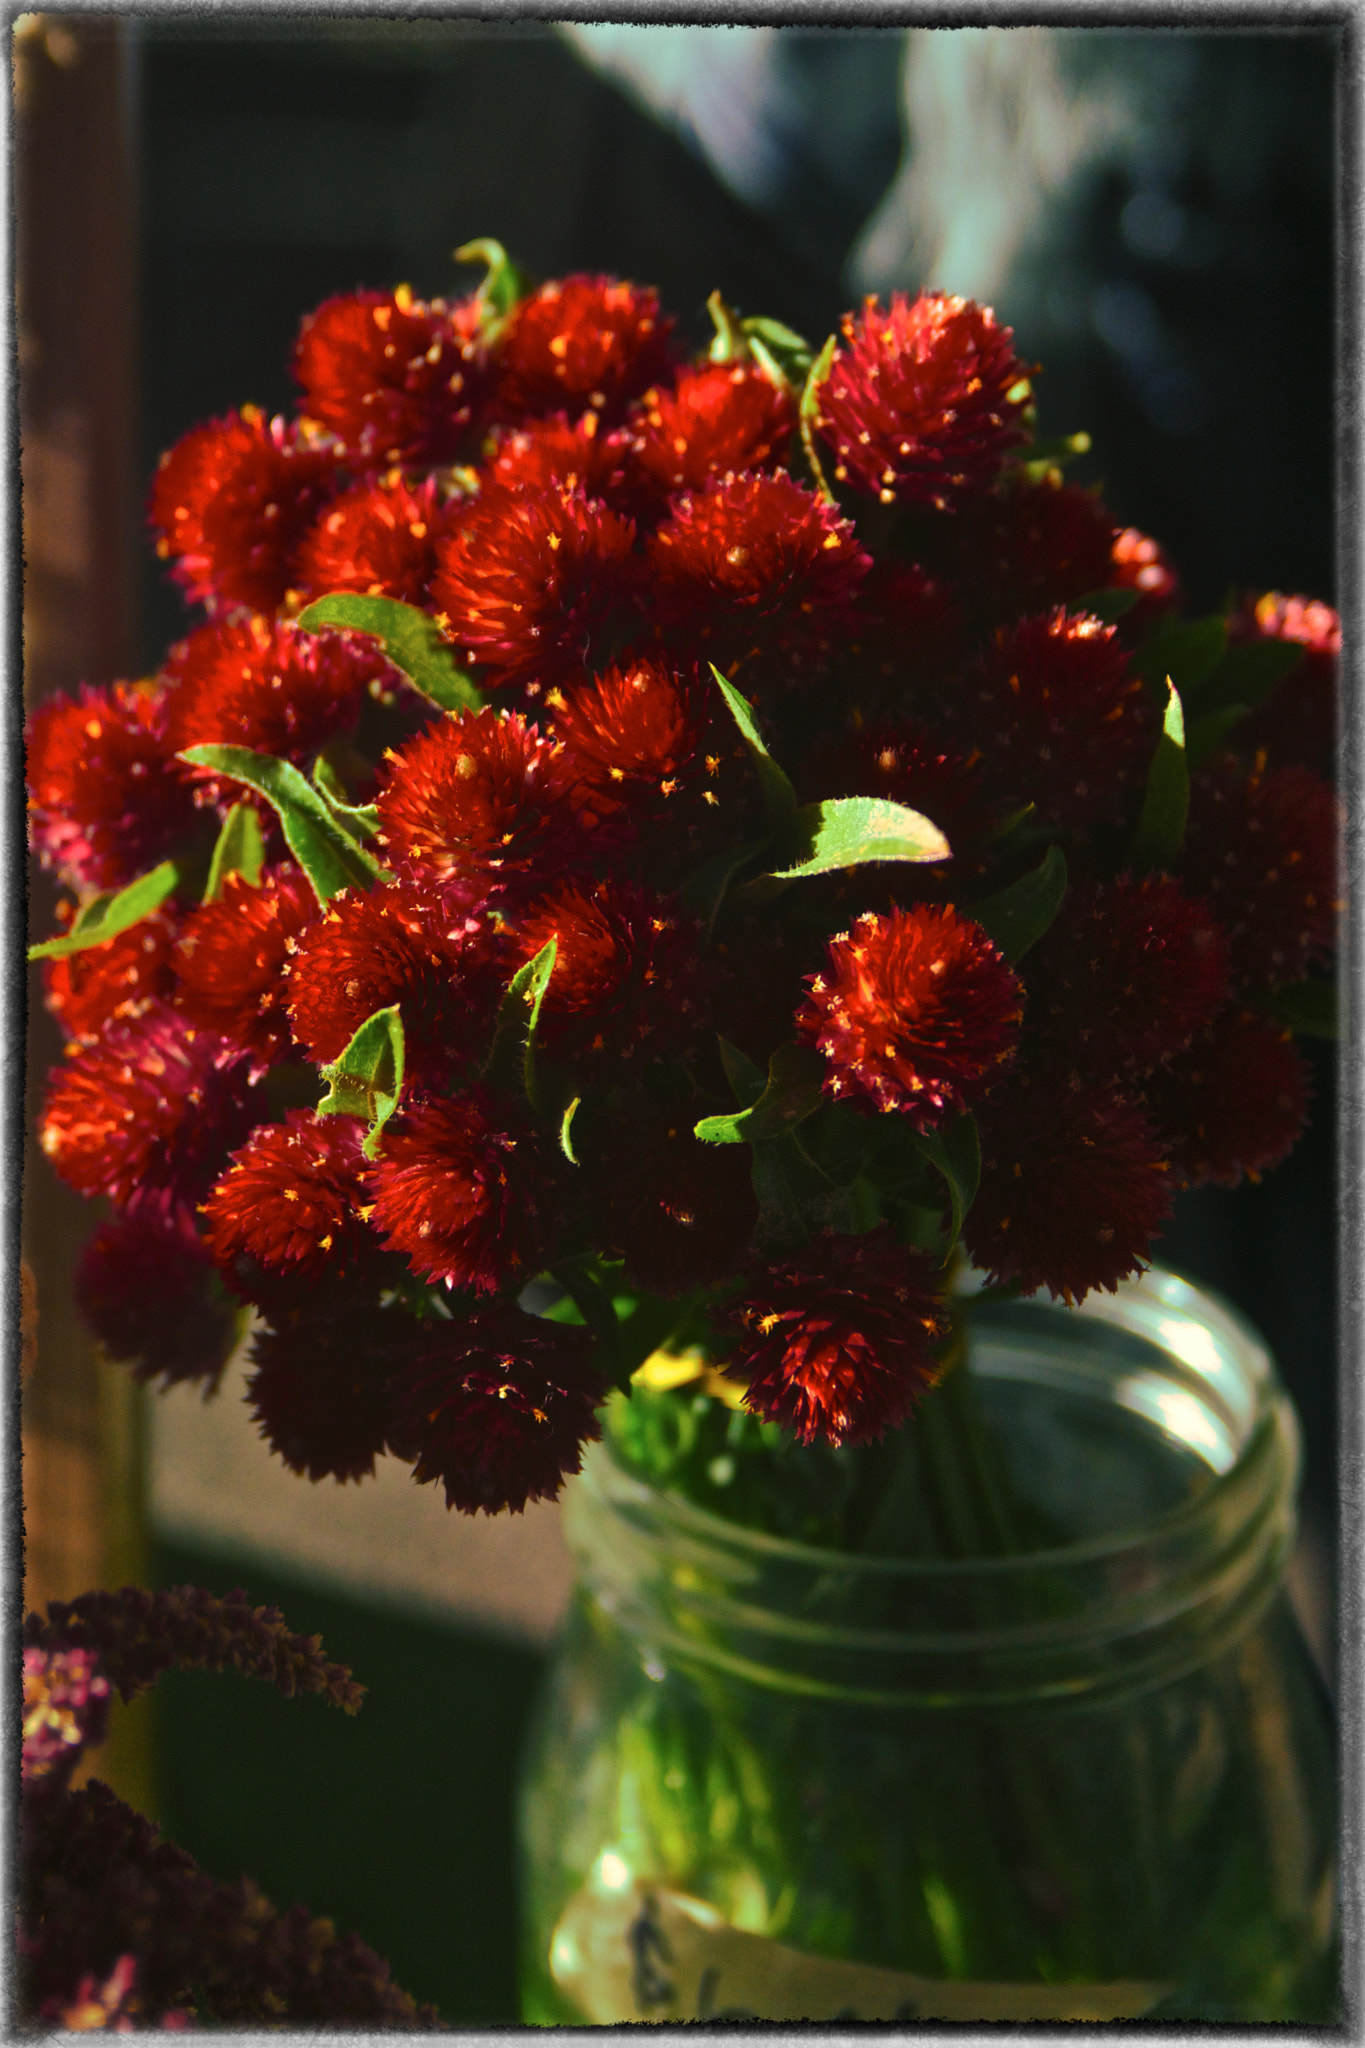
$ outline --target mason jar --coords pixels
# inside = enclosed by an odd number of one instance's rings
[[[1064,1546],[981,1560],[894,1558],[821,1550],[746,1528],[641,1482],[597,1444],[566,1496],[565,1529],[578,1571],[571,1616],[531,1742],[521,1802],[525,2020],[543,2024],[705,2019],[1329,2022],[1337,2012],[1333,1732],[1328,1702],[1283,1590],[1293,1536],[1298,1444],[1293,1413],[1256,1333],[1227,1306],[1175,1276],[1155,1272],[1073,1310],[1035,1300],[979,1303],[970,1314],[968,1368],[1017,1493],[1068,1533]]]

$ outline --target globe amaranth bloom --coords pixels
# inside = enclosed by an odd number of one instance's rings
[[[283,601],[290,584],[294,550],[340,482],[335,451],[312,440],[278,418],[268,421],[255,407],[247,407],[194,429],[162,457],[152,488],[149,511],[160,558],[172,561],[172,572],[190,600],[214,607],[243,605],[269,614]]]
[[[556,1181],[536,1134],[515,1105],[498,1101],[481,1087],[447,1098],[419,1102],[386,1128],[379,1159],[367,1178],[374,1224],[388,1247],[405,1255],[413,1271],[424,1279],[486,1295],[531,1277],[543,1261],[555,1205]]]
[[[787,1428],[804,1444],[822,1440],[835,1445],[867,1443],[903,1423],[939,1374],[934,1348],[947,1333],[948,1321],[937,1285],[942,1276],[930,1256],[899,1244],[885,1225],[858,1236],[827,1235],[752,1280],[725,1314],[742,1332],[726,1370],[747,1382],[746,1405],[756,1413]]]
[[[1287,1029],[1256,1013],[1231,1007],[1144,1085],[1145,1104],[1169,1152],[1174,1170],[1184,1184],[1236,1186],[1244,1176],[1254,1182],[1288,1155],[1305,1129],[1311,1093],[1309,1069]]]
[[[237,1308],[223,1291],[188,1208],[169,1199],[135,1196],[127,1211],[102,1224],[82,1249],[74,1280],[74,1296],[82,1316],[109,1357],[130,1366],[138,1381],[159,1381],[162,1386],[199,1382],[208,1392],[216,1388],[238,1337]]]
[[[1073,604],[1113,582],[1112,556],[1115,530],[1113,517],[1095,491],[1063,483],[1055,472],[1037,481],[1022,480],[973,500],[948,526],[934,558],[976,622],[985,624],[1009,621],[1060,604]]]
[[[211,1191],[202,1208],[207,1251],[228,1280],[250,1295],[254,1277],[312,1280],[347,1274],[374,1257],[378,1241],[361,1212],[366,1202],[361,1186],[363,1124],[353,1116],[288,1110],[284,1123],[259,1125]]]
[[[458,496],[443,499],[434,476],[410,485],[397,471],[376,482],[366,482],[342,494],[328,506],[301,541],[294,562],[294,584],[302,597],[315,597],[340,590],[384,596],[420,607],[426,604],[435,567],[437,541],[453,530],[467,510],[468,501]]]
[[[252,1338],[246,1394],[261,1435],[289,1468],[315,1481],[330,1477],[343,1482],[373,1475],[376,1457],[385,1450],[391,1407],[388,1384],[409,1347],[409,1320],[403,1312],[349,1299],[258,1328]]]
[[[579,786],[596,812],[609,813],[624,808],[652,812],[681,808],[672,799],[704,782],[707,775],[705,744],[715,742],[709,730],[714,693],[694,670],[643,657],[609,668],[599,676],[552,694],[548,702],[555,738],[561,742]],[[721,763],[713,758],[712,780]]]
[[[1017,1281],[1026,1295],[1045,1287],[1071,1304],[1096,1288],[1114,1292],[1120,1280],[1141,1270],[1153,1238],[1169,1211],[1173,1191],[1164,1148],[1150,1119],[1129,1095],[1092,1083],[1067,1092],[1045,1073],[1013,1079],[978,1115],[984,1164],[980,1186],[963,1225],[963,1242],[974,1261],[996,1282]]]
[[[625,429],[606,430],[598,414],[589,408],[574,421],[563,413],[500,430],[482,474],[485,489],[491,493],[503,491],[516,495],[579,490],[590,499],[601,501],[628,517],[635,512],[640,494],[630,476],[631,440]]]
[[[399,1454],[412,1460],[417,1481],[443,1483],[447,1505],[468,1513],[520,1512],[529,1501],[556,1497],[566,1476],[580,1469],[582,1444],[601,1435],[594,1411],[606,1391],[590,1363],[591,1346],[585,1330],[539,1321],[506,1302],[477,1309],[467,1320],[429,1326],[429,1335],[394,1379],[391,1439]]]
[[[795,422],[795,403],[760,372],[743,364],[706,364],[682,368],[672,389],[653,389],[640,400],[630,416],[634,473],[662,498],[684,489],[698,489],[728,473],[757,472],[775,463],[783,455]]]
[[[1235,648],[1273,641],[1304,650],[1297,666],[1279,680],[1250,715],[1235,728],[1230,741],[1244,754],[1264,748],[1273,766],[1298,764],[1325,778],[1332,775],[1338,728],[1338,676],[1341,642],[1340,619],[1333,607],[1301,597],[1270,592],[1244,599],[1229,621],[1229,644]]]
[[[1134,527],[1116,531],[1112,541],[1110,573],[1104,581],[1111,586],[1136,591],[1138,600],[1124,616],[1120,627],[1125,634],[1143,636],[1178,609],[1182,595],[1179,578],[1167,555],[1157,542]]]
[[[1233,987],[1251,992],[1294,981],[1332,953],[1341,909],[1339,851],[1343,807],[1331,786],[1300,765],[1266,769],[1260,759],[1249,773],[1225,758],[1209,764],[1192,778],[1191,801],[1181,865],[1184,884],[1204,898],[1229,935]]]
[[[175,1006],[190,1024],[216,1032],[251,1057],[256,1072],[286,1056],[293,1042],[285,1002],[289,990],[283,974],[297,942],[320,917],[318,899],[303,872],[291,864],[265,871],[255,887],[239,873],[227,874],[218,900],[202,905],[185,920],[174,952]]]
[[[661,313],[656,292],[607,277],[577,274],[542,285],[515,309],[500,341],[497,365],[497,406],[503,418],[590,408],[609,420],[615,420],[629,400],[666,377],[669,367],[668,335],[672,322]]]
[[[363,291],[331,297],[303,320],[292,365],[309,415],[336,435],[348,454],[374,462],[445,461],[456,454],[466,438],[475,407],[482,401],[486,377],[477,338],[478,313],[473,299],[453,308],[443,301],[421,302],[404,285],[389,293]]]
[[[797,1037],[819,1049],[827,1061],[826,1088],[831,1095],[868,1099],[881,1111],[900,1110],[926,1131],[966,1108],[983,1092],[1015,1050],[1022,1013],[1022,991],[1017,977],[982,928],[950,907],[917,905],[880,916],[870,913],[830,943],[828,966],[809,981],[810,994],[796,1017]]]
[[[844,317],[843,342],[818,393],[817,430],[835,453],[835,478],[878,500],[951,511],[994,482],[1010,449],[1028,439],[1024,418],[1030,395],[1025,368],[1013,352],[1011,330],[997,326],[992,313],[966,299],[925,291],[914,300],[895,292],[888,307],[869,297],[861,313]]]
[[[519,963],[530,960],[554,937],[558,951],[540,1011],[540,1034],[548,1045],[578,1051],[623,1056],[642,1048],[662,1055],[677,1050],[697,1028],[704,976],[699,923],[676,903],[630,883],[572,881],[529,905],[513,922],[509,947]]]
[[[99,690],[83,687],[75,697],[54,696],[34,712],[26,733],[28,804],[32,843],[43,861],[77,891],[119,889],[168,856],[196,824],[188,771],[173,758],[167,690],[159,684],[117,682]]]
[[[104,943],[42,963],[46,1005],[58,1021],[66,1038],[86,1043],[96,1039],[110,1017],[133,1017],[173,994],[176,980],[172,963],[177,933],[177,918],[163,907]]]

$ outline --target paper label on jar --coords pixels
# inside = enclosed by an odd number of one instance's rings
[[[551,1937],[550,1966],[556,1983],[589,2024],[734,2020],[883,2021],[1108,2021],[1139,2018],[1174,1988],[1158,1982],[1058,1983],[979,1983],[923,1977],[887,1968],[803,1953],[774,1940],[734,1928],[704,1901],[638,1882],[615,1890],[589,1885],[571,1901]]]

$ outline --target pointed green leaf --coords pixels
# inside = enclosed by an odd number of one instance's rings
[[[375,1012],[361,1024],[337,1060],[322,1066],[320,1072],[329,1085],[329,1093],[317,1104],[317,1115],[336,1113],[367,1118],[370,1127],[361,1149],[369,1160],[375,1158],[382,1130],[398,1106],[404,1082],[405,1037],[398,1004]]]
[[[711,670],[757,770],[766,813],[774,821],[789,818],[797,809],[796,795],[789,778],[771,757],[757,729],[750,703],[712,663]]]
[[[563,1154],[570,1164],[578,1165],[579,1161],[573,1149],[571,1133],[574,1118],[581,1105],[582,1097],[575,1094],[564,1111],[560,1123],[560,1144]]]
[[[940,1131],[914,1133],[916,1145],[943,1178],[949,1191],[952,1213],[949,1246],[957,1241],[966,1214],[977,1192],[981,1170],[981,1154],[978,1130],[973,1115],[963,1113]]]
[[[1059,910],[1067,888],[1067,870],[1064,856],[1059,848],[1052,845],[1040,865],[990,899],[964,907],[964,914],[980,925],[1011,964],[1016,963],[1050,926]]]
[[[743,1108],[748,1108],[758,1101],[766,1085],[766,1078],[762,1070],[741,1051],[722,1036],[717,1039],[723,1068],[736,1099]]]
[[[1238,702],[1205,712],[1189,721],[1186,732],[1186,756],[1189,769],[1194,771],[1216,752],[1227,735],[1236,728],[1248,714],[1250,706]]]
[[[358,632],[381,640],[389,660],[401,671],[417,691],[446,712],[478,711],[485,701],[468,676],[455,663],[453,649],[431,617],[420,609],[391,598],[343,592],[328,594],[312,602],[299,614],[296,624],[307,631],[328,627]]]
[[[579,1313],[597,1345],[596,1363],[611,1383],[627,1393],[635,1365],[628,1362],[621,1340],[621,1329],[611,1293],[590,1254],[562,1259],[550,1268],[551,1277],[560,1285]]]
[[[706,309],[711,319],[715,332],[708,350],[708,362],[726,364],[742,362],[748,352],[738,317],[725,301],[718,289],[712,291],[706,302]]]
[[[696,1124],[694,1134],[701,1142],[725,1144],[765,1141],[795,1127],[821,1106],[826,1063],[815,1049],[791,1043],[777,1047],[770,1060],[766,1086],[755,1104],[736,1113],[705,1118]]]
[[[755,360],[766,376],[780,388],[803,390],[814,361],[814,351],[804,338],[777,320],[761,316],[742,319],[740,327]]]
[[[215,844],[203,900],[207,904],[218,901],[228,874],[239,873],[253,887],[258,885],[265,858],[264,842],[259,815],[254,805],[244,802],[231,806]]]
[[[1218,662],[1185,697],[1189,708],[1202,714],[1236,703],[1255,709],[1276,685],[1298,669],[1307,651],[1301,643],[1263,638],[1230,647]]]
[[[551,937],[532,959],[524,963],[511,978],[499,1009],[493,1040],[482,1078],[491,1085],[513,1090],[519,1077],[527,1098],[535,1105],[537,1098],[534,1042],[542,1003],[557,957],[557,938]]]
[[[325,755],[320,755],[315,762],[312,781],[332,816],[355,837],[362,840],[375,837],[382,821],[375,805],[358,806],[350,803],[343,786]]]
[[[267,754],[228,745],[200,745],[182,751],[179,758],[252,787],[265,796],[278,813],[286,843],[307,874],[320,902],[325,903],[345,887],[368,888],[384,870],[333,816],[320,795],[294,765]]]
[[[1185,746],[1183,707],[1174,683],[1168,681],[1168,700],[1161,734],[1149,771],[1142,811],[1130,850],[1130,862],[1138,871],[1170,871],[1183,841],[1189,805],[1189,769]]]
[[[455,262],[469,264],[482,263],[487,266],[486,276],[479,288],[478,296],[487,314],[486,327],[499,325],[532,288],[531,278],[509,258],[502,244],[491,238],[480,238],[463,245],[454,252]]]
[[[68,932],[28,948],[28,959],[62,958],[104,943],[148,917],[173,893],[181,876],[175,862],[168,859],[118,892],[105,892],[82,908]]]
[[[1226,620],[1217,615],[1190,622],[1179,622],[1160,629],[1144,642],[1132,659],[1133,671],[1156,689],[1170,681],[1183,696],[1196,697],[1200,684],[1223,658],[1227,640]]]
[[[802,444],[820,496],[825,502],[832,505],[836,502],[824,474],[815,445],[814,431],[819,411],[819,388],[829,374],[837,346],[837,335],[830,335],[809,369],[799,402],[799,425]]]
[[[951,848],[941,831],[920,813],[883,798],[853,797],[827,800],[800,808],[782,830],[783,847],[792,864],[774,871],[773,879],[786,881],[878,861],[932,862],[950,858]]]
[[[1334,980],[1309,978],[1261,995],[1254,1000],[1260,1010],[1296,1033],[1338,1041],[1343,1035],[1339,1007],[1338,987]]]
[[[1130,586],[1110,586],[1090,591],[1075,600],[1071,609],[1084,612],[1099,618],[1106,624],[1114,624],[1128,614],[1138,602],[1143,593]]]
[[[682,903],[702,921],[709,940],[733,878],[741,868],[763,851],[769,842],[765,840],[754,840],[738,847],[726,849],[706,862],[686,879],[677,892]]]
[[[847,1222],[847,1191],[837,1186],[812,1159],[793,1130],[776,1137],[756,1140],[750,1149],[752,1182],[760,1211],[755,1240],[766,1250],[795,1250],[818,1229]]]

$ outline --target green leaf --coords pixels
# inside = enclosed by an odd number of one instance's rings
[[[336,1113],[368,1118],[370,1127],[361,1149],[369,1160],[375,1158],[384,1125],[397,1109],[404,1083],[405,1037],[398,1004],[374,1012],[360,1026],[336,1061],[323,1065],[320,1070],[330,1092],[317,1104],[317,1115]]]
[[[1131,864],[1139,870],[1170,871],[1183,841],[1189,806],[1189,772],[1181,698],[1173,682],[1168,682],[1168,700],[1160,738],[1149,769],[1142,811],[1129,853]]]
[[[725,301],[718,289],[712,291],[706,303],[706,308],[716,331],[708,351],[708,362],[726,364],[741,362],[748,352],[738,317]]]
[[[973,1115],[963,1113],[940,1131],[914,1133],[916,1145],[942,1177],[948,1187],[952,1213],[949,1246],[957,1241],[966,1214],[977,1192],[981,1170],[981,1154],[978,1130]]]
[[[702,920],[709,940],[734,875],[767,847],[768,840],[755,840],[735,848],[726,849],[706,862],[684,881],[677,892],[685,907]]]
[[[342,592],[325,595],[309,604],[298,616],[296,625],[308,631],[329,627],[362,633],[380,640],[388,657],[421,695],[448,712],[478,711],[485,701],[466,673],[456,666],[452,649],[433,619],[420,609],[391,598]]]
[[[578,1160],[572,1145],[571,1131],[574,1118],[581,1105],[582,1097],[575,1094],[564,1111],[560,1121],[559,1140],[562,1152],[571,1165],[579,1165]]]
[[[738,728],[757,771],[766,812],[773,821],[788,819],[797,811],[797,802],[794,788],[786,774],[771,757],[757,729],[750,703],[712,663],[712,672]]]
[[[1066,860],[1059,847],[1051,846],[1039,866],[993,897],[974,905],[964,906],[964,914],[981,925],[1009,962],[1016,963],[1050,926],[1059,910],[1067,888]]]
[[[199,745],[182,751],[178,758],[251,786],[268,799],[279,815],[286,842],[307,875],[322,904],[346,887],[368,887],[384,873],[381,867],[330,813],[326,803],[295,766],[270,755],[228,745]]]
[[[1187,697],[1191,709],[1204,713],[1239,703],[1251,710],[1260,704],[1275,686],[1298,668],[1307,651],[1301,643],[1265,638],[1228,648],[1222,658]]]
[[[629,1363],[621,1341],[621,1329],[611,1293],[596,1268],[596,1262],[591,1254],[564,1258],[549,1269],[551,1276],[563,1289],[579,1313],[598,1347],[597,1362],[605,1377],[616,1387],[628,1393],[630,1377],[636,1365]]]
[[[557,958],[557,938],[553,937],[512,976],[500,1005],[493,1040],[482,1078],[491,1086],[513,1089],[519,1077],[528,1101],[537,1104],[537,1081],[535,1061],[535,1038],[541,1007]]]
[[[1140,599],[1141,592],[1130,586],[1116,586],[1093,590],[1076,599],[1071,609],[1088,613],[1099,618],[1106,624],[1113,624],[1128,614]]]
[[[168,859],[118,892],[105,892],[84,906],[67,932],[28,948],[27,959],[62,958],[104,943],[148,917],[174,892],[181,875],[176,863]]]
[[[774,871],[773,879],[786,881],[878,861],[932,862],[949,858],[952,850],[942,832],[920,813],[883,798],[853,797],[827,800],[798,809],[782,831],[784,848],[793,859],[792,865]]]
[[[764,1092],[767,1081],[763,1071],[740,1050],[722,1036],[718,1038],[721,1061],[727,1078],[737,1101],[746,1109],[755,1104]]]
[[[484,263],[488,271],[479,289],[478,296],[486,313],[485,330],[500,325],[514,308],[532,289],[531,278],[509,258],[502,244],[491,238],[480,238],[463,245],[453,253],[456,263]]]
[[[819,411],[819,388],[829,374],[837,346],[837,335],[830,335],[809,370],[802,391],[799,407],[799,426],[802,444],[820,496],[827,504],[835,505],[834,495],[825,477],[815,445],[814,431]]]
[[[1334,980],[1310,978],[1262,994],[1255,999],[1257,1008],[1298,1034],[1338,1041],[1343,1035],[1339,1007],[1338,987]]]
[[[357,806],[350,803],[343,786],[325,755],[320,755],[314,763],[312,782],[332,816],[355,837],[362,839],[374,837],[378,832],[381,820],[376,805]]]
[[[766,1086],[757,1101],[736,1113],[705,1118],[696,1124],[694,1134],[701,1142],[727,1144],[764,1141],[775,1138],[799,1124],[819,1107],[823,1098],[824,1060],[814,1049],[792,1043],[779,1046],[771,1056]]]
[[[231,806],[215,844],[203,899],[205,905],[218,901],[228,874],[239,873],[252,886],[258,886],[265,856],[264,842],[258,812],[253,804],[240,802]]]
[[[1203,764],[1219,747],[1226,736],[1247,716],[1250,707],[1241,703],[1227,705],[1204,713],[1188,723],[1186,733],[1186,756],[1189,769],[1193,771]]]
[[[1144,643],[1132,659],[1132,670],[1145,681],[1157,688],[1170,681],[1184,697],[1195,698],[1200,684],[1223,658],[1227,637],[1226,620],[1217,615],[1190,622],[1179,622],[1160,629]]]
[[[806,1152],[793,1130],[778,1137],[754,1141],[751,1148],[752,1181],[759,1208],[756,1242],[767,1250],[793,1250],[808,1240],[814,1230],[842,1219],[837,1214],[846,1192],[835,1185]]]
[[[814,362],[814,351],[804,338],[775,319],[758,316],[741,320],[740,327],[756,363],[778,388],[803,389]]]

